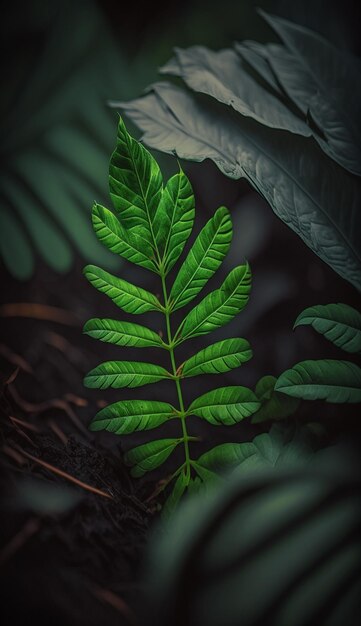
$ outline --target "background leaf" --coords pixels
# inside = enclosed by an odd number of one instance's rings
[[[170,404],[157,401],[135,400],[124,400],[113,403],[107,406],[98,412],[90,424],[90,429],[94,431],[106,430],[119,435],[156,428],[175,416],[175,409]]]
[[[220,207],[200,232],[180,269],[171,289],[170,296],[172,303],[172,312],[184,306],[196,296],[220,266],[229,249],[232,237],[232,224],[228,210],[224,207]]]
[[[298,363],[290,369],[286,371],[279,377],[275,386],[275,390],[297,398],[302,398],[306,400],[312,400],[321,399],[329,402],[342,403],[348,402],[353,403],[361,402],[361,368],[354,364],[346,361],[330,360],[309,360]]]
[[[148,384],[170,377],[169,373],[162,367],[154,364],[129,361],[109,361],[101,364],[89,372],[84,379],[84,385],[87,387],[105,389],[110,388],[139,387]]]
[[[311,325],[315,330],[323,335],[337,346],[350,353],[361,353],[361,314],[349,305],[338,303],[339,304],[317,305],[306,309],[297,317],[294,327],[305,325]]]
[[[253,414],[261,406],[252,390],[239,386],[229,386],[215,389],[199,397],[192,403],[187,411],[188,414],[192,414],[202,418],[214,425],[232,425]]]
[[[120,346],[135,347],[162,347],[163,343],[159,335],[155,332],[143,326],[129,322],[106,319],[94,318],[87,321],[83,329],[84,333],[98,340]]]
[[[179,475],[169,495],[162,508],[162,518],[165,519],[172,515],[176,509],[180,500],[184,494],[187,488],[189,480],[186,476],[184,470],[182,470]]]
[[[251,423],[258,423],[270,420],[280,420],[290,416],[296,411],[300,403],[299,399],[287,396],[274,390],[277,378],[273,376],[263,376],[258,382],[255,389],[255,393],[261,404],[260,409],[252,416]]]
[[[247,361],[253,356],[248,341],[241,339],[226,339],[211,345],[205,348],[189,359],[184,364],[181,370],[182,376],[186,377],[195,376],[202,374],[215,374],[224,373],[238,367],[243,363]]]

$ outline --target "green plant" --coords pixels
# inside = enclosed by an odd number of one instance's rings
[[[296,398],[311,400],[321,399],[335,403],[361,403],[361,368],[353,362],[333,359],[302,361],[283,373],[278,379],[274,387],[275,391]],[[339,304],[319,305],[307,308],[298,317],[293,328],[303,325],[310,325],[316,330],[336,345],[349,353],[361,353],[361,314],[349,305]]]
[[[158,275],[161,283],[163,298],[162,303],[152,293],[114,276],[95,266],[87,266],[84,271],[87,278],[96,288],[107,295],[126,313],[139,314],[149,311],[161,312],[165,318],[166,339],[148,328],[130,322],[105,319],[91,319],[85,325],[84,332],[95,338],[120,346],[155,347],[169,351],[171,371],[158,365],[135,361],[113,361],[100,364],[85,377],[85,385],[94,388],[134,388],[162,380],[174,381],[178,399],[178,408],[162,401],[124,400],[107,406],[96,415],[91,425],[92,430],[107,430],[121,435],[156,428],[170,420],[179,420],[179,437],[159,439],[139,446],[126,452],[125,461],[132,467],[131,474],[137,477],[160,466],[180,443],[184,448],[184,461],[169,480],[177,480],[167,504],[168,511],[192,484],[194,472],[203,482],[213,476],[191,456],[189,443],[196,438],[188,434],[187,416],[194,415],[214,425],[232,425],[253,414],[261,406],[253,391],[242,386],[233,386],[217,388],[195,399],[188,408],[184,406],[181,381],[186,378],[203,374],[220,374],[237,367],[251,358],[252,353],[247,340],[239,338],[227,339],[208,346],[181,364],[176,363],[175,350],[180,344],[196,336],[205,335],[226,324],[246,306],[251,288],[251,272],[247,263],[232,270],[219,289],[211,292],[185,316],[175,333],[170,322],[172,314],[192,301],[220,266],[230,246],[232,235],[232,224],[228,210],[221,206],[203,228],[190,249],[170,289],[167,284],[167,276],[181,254],[192,230],[195,212],[193,192],[188,179],[182,170],[169,179],[164,188],[161,172],[155,159],[141,144],[131,137],[120,118],[117,145],[110,162],[109,183],[115,214],[96,203],[93,207],[93,226],[98,239],[111,251]]]
[[[236,44],[235,48],[214,52],[202,46],[175,50],[175,55],[160,71],[177,80],[176,84],[166,81],[153,84],[140,99],[113,103],[141,128],[144,140],[150,147],[195,161],[211,159],[226,176],[236,179],[243,177],[265,198],[277,216],[299,235],[314,252],[344,278],[360,289],[361,285],[360,210],[361,191],[360,70],[358,60],[337,49],[316,33],[287,21],[261,12],[280,38],[280,43],[263,45],[248,41]]]

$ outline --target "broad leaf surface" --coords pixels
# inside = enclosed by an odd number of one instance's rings
[[[306,400],[315,400],[320,399],[336,403],[356,403],[361,402],[361,368],[350,362],[327,359],[314,361],[310,360],[301,362],[286,371],[279,377],[275,386],[275,390],[297,398],[302,398]]]
[[[290,131],[301,135],[308,136],[312,134],[310,128],[273,94],[260,86],[244,69],[240,58],[234,50],[226,49],[216,53],[202,46],[193,46],[187,49],[175,48],[176,59],[165,65],[161,71],[173,75],[180,76],[192,90],[206,94],[232,108],[239,113],[269,127]]]
[[[172,310],[174,311],[184,306],[196,296],[220,266],[229,249],[232,237],[232,224],[229,212],[225,207],[220,207],[200,232],[180,269],[172,287],[170,295],[170,299],[172,303]]]
[[[151,246],[156,247],[156,240],[154,230],[154,219],[162,193],[162,176],[157,162],[145,147],[129,135],[121,118],[118,127],[118,135],[116,148],[112,155],[109,170],[109,178],[110,194],[116,211],[125,229],[141,234]]]
[[[356,310],[348,305],[339,303],[340,304],[317,305],[306,309],[297,317],[294,327],[305,325],[311,325],[315,330],[323,335],[337,346],[350,353],[361,353],[361,314]]]
[[[109,405],[99,411],[91,423],[90,429],[94,431],[106,430],[119,435],[156,428],[175,416],[175,410],[170,404],[158,401],[136,400],[123,400]]]
[[[249,343],[244,339],[237,338],[223,340],[209,346],[199,352],[185,362],[181,370],[182,376],[187,377],[196,376],[202,374],[218,374],[227,372],[238,367],[251,358],[252,354]]]
[[[109,250],[138,265],[156,272],[157,270],[152,257],[154,254],[150,245],[145,239],[132,232],[127,232],[114,214],[110,211],[99,204],[95,203],[93,207],[92,216],[93,227],[97,237]]]
[[[359,180],[321,153],[314,142],[298,135],[273,130],[241,115],[237,116],[226,107],[212,99],[207,100],[166,82],[156,84],[143,98],[127,103],[115,103],[142,129],[145,142],[152,147],[194,161],[212,159],[224,174],[235,179],[245,177],[250,183],[269,203],[276,214],[293,230],[298,234],[309,247],[338,273],[357,287],[361,289],[361,243],[358,234],[361,229],[361,193]]]
[[[263,376],[258,382],[255,389],[255,393],[261,404],[260,409],[252,416],[251,423],[258,423],[270,420],[281,420],[295,413],[300,403],[300,399],[287,396],[274,390],[277,378],[273,376]]]
[[[285,101],[285,96],[283,91],[280,86],[275,74],[269,62],[268,57],[269,55],[268,46],[251,40],[247,40],[240,43],[234,43],[234,48],[241,58],[253,71],[258,79],[274,92],[278,97]],[[245,65],[245,70],[248,68]]]
[[[251,288],[251,272],[248,264],[239,266],[232,270],[220,288],[210,293],[193,309],[188,314],[184,320],[180,330],[180,340],[209,333],[216,329],[225,325],[244,309],[248,301]]]
[[[94,318],[87,321],[83,329],[84,333],[98,340],[120,346],[135,347],[161,347],[163,343],[159,335],[155,332],[143,326],[134,323],[109,319]]]
[[[189,414],[195,415],[204,419],[214,425],[232,425],[240,421],[256,412],[261,405],[254,393],[249,389],[239,386],[230,386],[216,389],[209,392],[199,397],[192,403],[187,412]]]
[[[162,306],[158,300],[154,295],[142,288],[138,287],[103,270],[95,266],[89,265],[84,268],[84,275],[94,287],[111,298],[116,305],[126,312],[134,314],[139,314],[150,311],[157,311],[162,310]]]
[[[109,361],[101,364],[90,371],[85,377],[84,382],[86,387],[103,389],[112,388],[123,388],[127,387],[131,388],[143,386],[152,383],[157,382],[163,379],[169,378],[169,374],[163,367],[153,364],[140,362],[126,361]]]
[[[195,201],[191,185],[187,177],[181,169],[180,172],[171,177],[168,181],[164,189],[154,220],[154,230],[160,255],[164,260],[164,268],[166,274],[170,271],[180,256],[192,230],[195,213]]]
[[[288,95],[323,131],[327,141],[319,139],[320,146],[341,165],[354,174],[361,175],[361,126],[360,117],[361,95],[361,74],[359,65],[355,59],[338,50],[319,35],[301,26],[261,11],[264,18],[282,39],[292,54],[282,55],[282,47],[278,47],[279,53],[270,55],[270,62],[277,76]]]
[[[132,466],[131,474],[135,477],[143,476],[147,472],[155,469],[165,462],[179,442],[179,439],[167,438],[147,443],[139,446],[127,452],[124,458],[126,464]]]

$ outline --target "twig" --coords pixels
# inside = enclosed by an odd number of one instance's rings
[[[64,309],[39,303],[7,303],[7,304],[0,306],[0,317],[24,317],[55,322],[72,326],[80,326],[80,322],[74,314]]]

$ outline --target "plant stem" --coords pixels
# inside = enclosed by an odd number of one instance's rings
[[[171,330],[169,306],[165,277],[163,271],[161,274],[164,302],[166,322],[167,337],[173,374],[176,378],[175,381],[181,415],[180,416],[182,427],[182,431],[185,454],[185,459],[186,476],[189,481],[191,475],[191,464],[189,448],[189,438],[186,425],[186,417],[180,381],[177,372],[177,368],[175,360],[173,341]]]

